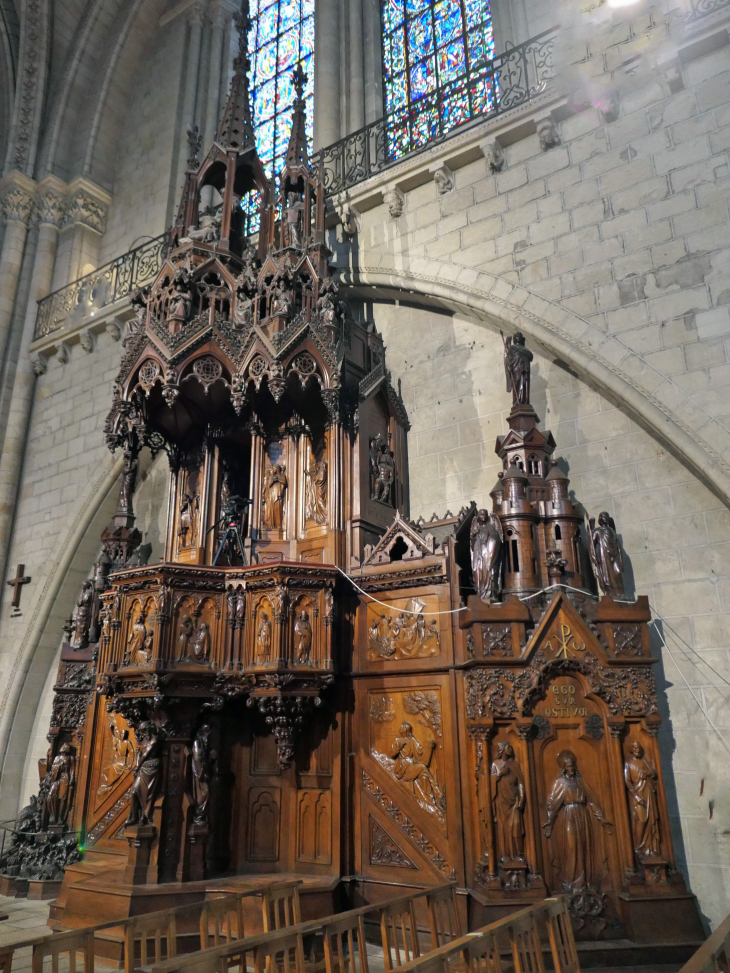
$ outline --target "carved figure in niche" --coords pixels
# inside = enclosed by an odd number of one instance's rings
[[[233,586],[229,584],[226,595],[226,612],[228,621],[232,622],[235,618],[236,595]]]
[[[294,194],[289,197],[287,206],[285,212],[286,225],[288,230],[288,245],[297,249],[301,249],[304,211],[304,202],[298,194]]]
[[[189,642],[192,635],[194,627],[191,618],[187,615],[182,615],[180,622],[180,630],[177,641],[178,647],[178,651],[177,655],[178,659],[183,660],[189,658]]]
[[[500,518],[495,514],[481,508],[473,518],[470,532],[471,558],[474,585],[481,600],[487,602],[498,599],[501,592],[501,565],[500,556],[504,541],[504,534]]]
[[[422,600],[411,599],[407,613],[402,611],[394,618],[383,613],[371,623],[369,630],[368,660],[373,661],[380,659],[394,659],[425,658],[438,655],[440,651],[440,638],[437,619],[433,618],[427,622],[421,610],[426,605]]]
[[[237,623],[242,624],[243,620],[245,617],[245,590],[239,585],[237,589],[236,600],[236,619]]]
[[[257,634],[256,662],[260,664],[265,663],[270,661],[271,652],[272,630],[267,612],[262,612]]]
[[[187,274],[183,271],[177,271],[173,286],[174,292],[170,300],[168,314],[168,326],[171,334],[177,333],[189,318],[192,307],[192,295],[190,287],[187,281]]]
[[[312,644],[312,630],[308,612],[304,610],[297,615],[294,627],[295,648],[297,664],[307,664],[310,660],[310,656]]]
[[[398,780],[411,785],[419,804],[432,812],[444,814],[446,806],[445,797],[430,767],[436,745],[434,740],[430,740],[423,746],[414,735],[410,722],[403,722],[400,727],[398,735],[391,746],[389,756],[393,762],[391,771]]]
[[[148,657],[145,648],[147,633],[144,621],[144,614],[140,612],[135,619],[128,637],[127,646],[127,659],[129,665],[142,664],[148,662]]]
[[[501,331],[504,347],[504,365],[507,383],[507,391],[512,392],[513,406],[529,404],[530,400],[530,371],[533,354],[525,345],[525,338],[519,330],[511,337],[505,338]]]
[[[312,457],[309,469],[305,471],[305,519],[311,520],[320,525],[324,525],[327,520],[327,463],[325,458],[318,462]]]
[[[122,477],[122,483],[120,492],[119,503],[120,510],[132,512],[132,500],[137,478],[139,466],[139,460],[137,451],[128,446],[124,451],[124,463]]]
[[[199,508],[199,495],[195,492],[185,492],[181,498],[180,509],[180,517],[178,533],[181,548],[185,548],[193,545],[197,534],[197,515]]]
[[[162,764],[163,738],[160,729],[150,721],[141,724],[137,731],[138,745],[135,766],[135,779],[133,783],[130,809],[126,824],[130,826],[143,825],[152,823],[154,805],[160,789]]]
[[[279,529],[283,526],[284,514],[284,502],[287,485],[287,478],[282,465],[272,464],[268,468],[265,474],[263,492],[263,526],[270,529]]]
[[[200,623],[198,630],[192,643],[192,654],[196,662],[203,663],[208,662],[210,657],[211,639],[208,624],[204,621]]]
[[[547,819],[543,826],[546,838],[550,839],[554,828],[557,828],[553,860],[560,886],[564,891],[576,891],[593,885],[596,877],[596,864],[590,811],[610,835],[614,828],[607,819],[596,799],[578,771],[577,758],[571,750],[564,750],[557,755],[557,762],[561,771],[552,786],[547,805]]]
[[[508,742],[499,742],[498,747],[498,754],[491,767],[491,775],[495,780],[493,803],[493,814],[496,827],[498,855],[503,860],[524,860],[524,844],[525,838],[524,815],[526,796],[525,784],[521,769],[515,758],[514,750]]]
[[[369,460],[370,482],[370,493],[371,499],[375,498],[377,478],[378,478],[378,460],[380,449],[380,445],[382,437],[379,432],[375,437],[371,438],[369,444]]]
[[[109,729],[111,734],[112,750],[109,763],[102,773],[99,793],[105,793],[112,789],[122,775],[134,765],[134,747],[130,740],[128,728],[121,730],[114,721],[109,724]]]
[[[640,861],[649,856],[659,856],[661,838],[659,821],[657,788],[658,784],[658,773],[645,754],[642,745],[636,740],[631,743],[629,756],[624,765],[624,779],[628,792],[632,823],[632,829],[634,849]]]
[[[69,744],[63,744],[60,749],[51,766],[49,776],[50,783],[45,800],[48,824],[52,826],[66,826],[71,808],[75,783],[75,759]]]
[[[191,759],[191,776],[193,815],[193,819],[196,824],[207,824],[209,816],[210,782],[217,754],[210,746],[211,727],[205,723],[198,731],[193,744]]]
[[[372,499],[387,504],[391,504],[391,493],[393,489],[395,478],[395,470],[394,455],[388,448],[388,444],[380,444],[377,459],[377,474]]]
[[[89,644],[89,631],[92,620],[94,597],[93,582],[88,579],[83,582],[75,611],[73,645],[76,649],[86,648]]]
[[[597,527],[594,518],[587,519],[586,529],[589,555],[594,574],[602,594],[615,598],[623,598],[625,593],[623,556],[616,532],[614,520],[606,510],[599,514]]]

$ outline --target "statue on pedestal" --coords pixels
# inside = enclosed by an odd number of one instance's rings
[[[525,837],[524,814],[526,799],[525,784],[521,769],[515,758],[513,747],[509,743],[501,742],[498,746],[498,755],[491,768],[491,775],[494,779],[493,814],[496,828],[498,858],[512,860],[524,860],[524,847]]]
[[[512,392],[513,406],[530,404],[530,372],[533,353],[526,347],[524,335],[518,331],[511,337],[505,338],[501,331],[504,347],[504,365],[508,392]]]
[[[645,755],[644,749],[636,739],[630,746],[630,755],[624,764],[624,778],[629,796],[634,850],[641,861],[648,856],[660,856],[660,851],[661,838],[657,800],[658,774],[653,765]]]
[[[209,818],[210,782],[214,763],[217,757],[216,752],[210,748],[211,727],[205,723],[198,731],[193,744],[191,758],[191,802],[193,806],[193,819],[195,824],[209,824]]]
[[[282,465],[271,464],[265,474],[263,492],[263,527],[271,529],[279,529],[283,527],[284,513],[284,502],[287,485],[287,478]]]
[[[470,532],[472,569],[475,588],[481,600],[486,602],[498,599],[501,591],[500,556],[504,540],[502,525],[498,515],[489,513],[484,509],[480,509],[474,517]]]
[[[71,808],[76,777],[75,766],[75,759],[69,744],[63,744],[58,754],[53,761],[48,775],[50,782],[45,799],[45,807],[49,826],[66,826]]]
[[[623,556],[616,531],[614,520],[606,510],[599,514],[597,527],[594,518],[587,519],[586,528],[589,555],[594,574],[602,594],[615,598],[623,598],[625,593]]]
[[[312,630],[308,612],[304,610],[297,615],[294,628],[296,658],[297,664],[305,664],[310,661],[310,657],[312,642]]]
[[[89,632],[92,620],[94,596],[93,582],[88,579],[83,582],[81,592],[78,599],[75,613],[74,626],[73,647],[79,649],[87,648],[89,641]]]
[[[272,635],[271,624],[267,612],[262,612],[257,634],[256,643],[256,663],[264,663],[270,661]]]
[[[130,809],[126,824],[132,826],[152,824],[154,805],[158,795],[161,783],[163,740],[161,729],[153,723],[147,722],[140,724],[137,733],[138,747],[135,765],[135,776],[132,792]]]

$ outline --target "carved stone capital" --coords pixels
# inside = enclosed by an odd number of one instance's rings
[[[35,201],[35,220],[40,224],[49,224],[57,227],[61,227],[65,218],[67,210],[67,202],[63,193],[54,188],[46,188],[37,195]]]
[[[89,227],[99,233],[103,233],[105,228],[107,209],[105,205],[84,190],[78,190],[69,198],[67,211],[64,221],[65,226],[78,224]]]
[[[32,193],[27,189],[16,184],[11,184],[9,188],[3,193],[1,201],[2,214],[4,221],[16,221],[21,222],[28,226],[31,221],[34,210],[34,201]]]
[[[429,164],[429,172],[432,173],[438,197],[454,192],[455,184],[455,179],[453,171],[443,162]]]

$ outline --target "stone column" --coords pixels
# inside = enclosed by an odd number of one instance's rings
[[[351,0],[347,6],[349,18],[349,36],[348,65],[349,75],[348,134],[357,131],[364,127],[365,121],[364,77],[363,24],[363,0]]]
[[[315,5],[315,68],[314,91],[315,106],[314,123],[314,150],[331,145],[340,138],[340,0],[319,0]]]
[[[38,239],[19,353],[0,463],[0,577],[4,577],[16,504],[18,488],[27,438],[35,387],[36,374],[45,371],[45,362],[40,359],[35,364],[30,361],[29,348],[33,338],[38,308],[36,302],[50,292],[60,226],[64,213],[63,183],[53,177],[49,177],[40,184],[36,202],[39,219]]]
[[[365,124],[369,124],[384,116],[383,88],[382,25],[380,0],[362,0],[363,41],[364,45],[364,78]]]
[[[184,174],[187,168],[188,151],[187,130],[196,124],[196,101],[202,42],[203,17],[205,6],[203,0],[197,0],[190,9],[188,14],[189,32],[189,42],[183,68],[183,84],[181,126],[179,141],[177,172],[175,183],[175,207],[179,199],[179,195],[184,179]]]
[[[2,196],[1,209],[6,226],[0,258],[0,361],[4,360],[8,342],[9,330],[13,312],[28,228],[33,209],[33,195],[35,188],[33,181],[19,173],[13,173]]]

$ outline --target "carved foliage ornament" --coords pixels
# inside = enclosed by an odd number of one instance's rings
[[[412,861],[406,856],[390,837],[380,826],[371,815],[370,818],[370,864],[410,868],[416,868]]]

